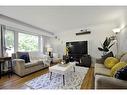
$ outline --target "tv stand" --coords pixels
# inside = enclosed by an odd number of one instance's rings
[[[69,58],[70,63],[71,62],[76,61],[80,62],[81,57],[85,54],[69,54],[68,56]]]
[[[87,55],[82,56],[80,60],[79,64],[75,64],[78,66],[90,67],[91,65],[91,56],[86,54]]]

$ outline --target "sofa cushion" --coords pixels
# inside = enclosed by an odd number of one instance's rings
[[[96,68],[95,66],[95,75],[99,75],[110,76],[110,69],[104,68]]]
[[[127,82],[127,66],[117,71],[115,75],[115,78],[123,80],[126,80]]]
[[[116,58],[112,57],[108,57],[104,62],[105,67],[110,69],[111,68],[117,63],[120,61]]]
[[[127,52],[122,52],[116,56],[119,60],[123,57],[121,56],[125,56],[123,55],[127,54]]]
[[[111,72],[111,76],[114,76],[117,71],[126,66],[127,66],[127,63],[124,62],[120,62],[118,63],[114,66],[112,67]]]
[[[42,59],[44,54],[41,52],[29,52],[30,60],[35,60]]]
[[[122,62],[127,62],[127,53],[123,55],[120,60]]]
[[[22,59],[26,61],[24,62],[26,63],[30,62],[29,53],[27,52],[17,52],[16,55],[18,59]]]
[[[105,66],[103,64],[95,63],[95,68],[105,68]]]
[[[31,62],[30,62],[26,64],[25,63],[25,68],[33,67],[34,66],[42,64],[43,64],[44,66],[43,61],[33,61]]]

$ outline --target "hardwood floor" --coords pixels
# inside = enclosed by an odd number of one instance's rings
[[[14,74],[11,78],[8,78],[8,76],[3,76],[0,80],[0,89],[30,89],[30,88],[24,85],[24,83],[30,80],[46,73],[48,73],[48,69],[49,68],[45,69],[39,71],[26,76],[22,78]],[[94,89],[94,68],[91,67],[88,71],[86,75],[82,84],[81,89]]]
[[[81,89],[94,89],[94,68],[92,67],[90,68],[89,69],[86,75],[82,84]]]

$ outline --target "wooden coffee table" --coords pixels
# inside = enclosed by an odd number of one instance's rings
[[[65,74],[69,72],[70,72],[70,71],[73,67],[75,73],[75,63],[73,62],[71,62],[67,64],[58,64],[51,67],[49,67],[50,77],[50,79],[51,81],[52,73],[57,73],[63,75],[63,85],[65,85]]]

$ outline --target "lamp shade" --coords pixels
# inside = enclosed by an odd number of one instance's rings
[[[51,48],[47,48],[47,52],[50,52],[54,49]]]

